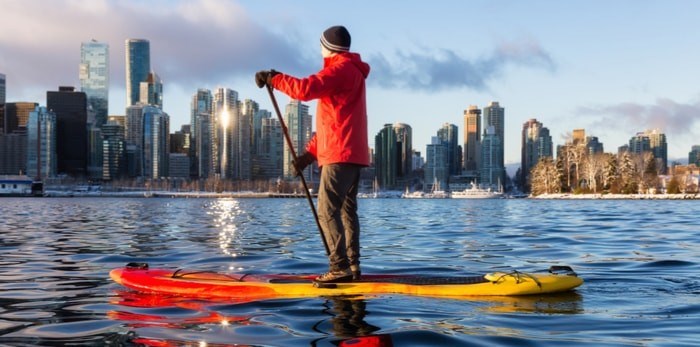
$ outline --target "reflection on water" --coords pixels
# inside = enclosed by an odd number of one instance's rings
[[[147,262],[156,267],[244,273],[318,273],[327,269],[325,253],[305,199],[136,199],[82,198],[22,199],[0,198],[0,341],[6,345],[131,345],[164,346],[200,345],[333,346],[519,345],[558,346],[567,344],[667,346],[696,344],[700,309],[700,237],[696,201],[556,201],[500,200],[491,201],[367,200],[360,201],[364,273],[432,274],[438,276],[465,276],[503,270],[540,271],[552,265],[571,265],[586,282],[574,292],[545,296],[470,298],[433,298],[396,295],[286,299],[258,301],[202,300],[135,293],[118,286],[108,278],[108,271],[130,262]]]
[[[233,257],[236,257],[240,251],[240,247],[238,247],[239,238],[238,231],[238,223],[242,223],[237,219],[242,219],[245,212],[241,210],[239,206],[238,200],[232,199],[221,199],[212,204],[212,209],[206,213],[212,215],[215,221],[215,225],[219,230],[219,246],[222,252]]]

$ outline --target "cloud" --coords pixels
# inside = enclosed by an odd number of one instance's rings
[[[479,59],[470,60],[449,49],[443,49],[432,52],[407,52],[399,51],[395,53],[396,57],[390,61],[387,57],[381,54],[371,55],[368,60],[372,68],[371,81],[383,87],[390,88],[407,88],[417,90],[436,91],[454,88],[468,88],[480,91],[487,89],[490,81],[500,77],[507,66],[512,65],[543,69],[553,73],[556,69],[556,65],[548,53],[534,41],[527,40],[522,42],[506,42],[497,47],[490,55]]]
[[[3,2],[3,8],[0,12],[0,71],[8,75],[8,88],[25,89],[41,86],[45,90],[61,85],[78,83],[78,65],[80,61],[80,43],[93,39],[110,44],[110,63],[112,83],[119,87],[124,85],[124,41],[129,38],[142,38],[151,41],[151,66],[166,82],[191,86],[204,81],[226,81],[239,77],[250,77],[251,83],[254,71],[273,67],[285,71],[296,73],[318,68],[317,56],[309,58],[300,46],[284,35],[271,32],[250,18],[249,14],[234,0],[160,1],[96,0],[46,1],[36,0],[9,0]]]
[[[593,128],[604,129],[628,129],[632,132],[636,132],[655,129],[678,136],[690,136],[695,126],[700,124],[700,102],[680,103],[667,98],[658,98],[654,104],[644,104],[628,102],[610,105],[581,107],[576,110],[576,114],[591,117]],[[641,125],[643,129],[638,128]]]

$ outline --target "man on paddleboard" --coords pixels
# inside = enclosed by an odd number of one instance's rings
[[[360,278],[360,226],[357,211],[357,196],[361,168],[369,165],[369,156],[365,82],[370,70],[369,65],[362,61],[359,54],[350,52],[351,36],[344,26],[333,26],[323,32],[320,39],[323,68],[316,73],[305,78],[298,78],[272,70],[258,71],[255,77],[258,88],[268,85],[283,92],[292,98],[303,101],[318,99],[316,118],[316,133],[306,146],[305,152],[293,163],[299,176],[308,165],[317,160],[321,171],[321,176],[318,197],[318,218],[329,249],[329,271],[317,277],[315,281],[329,283],[346,282]]]

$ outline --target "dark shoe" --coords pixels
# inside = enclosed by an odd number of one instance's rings
[[[353,278],[353,273],[348,269],[337,271],[330,271],[319,276],[315,278],[314,282],[325,283],[342,283],[351,282]]]
[[[361,280],[361,270],[359,265],[351,265],[350,268],[350,270],[352,274],[353,280],[357,281],[360,280]]]

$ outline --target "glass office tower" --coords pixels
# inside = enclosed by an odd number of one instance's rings
[[[79,66],[79,75],[81,91],[85,93],[87,97],[88,104],[95,113],[94,127],[100,127],[106,122],[108,113],[109,62],[109,48],[108,44],[94,41],[88,42],[81,43],[81,62]]]
[[[140,83],[146,81],[150,72],[150,41],[142,39],[127,39],[126,44],[126,106],[131,106],[140,101]]]

